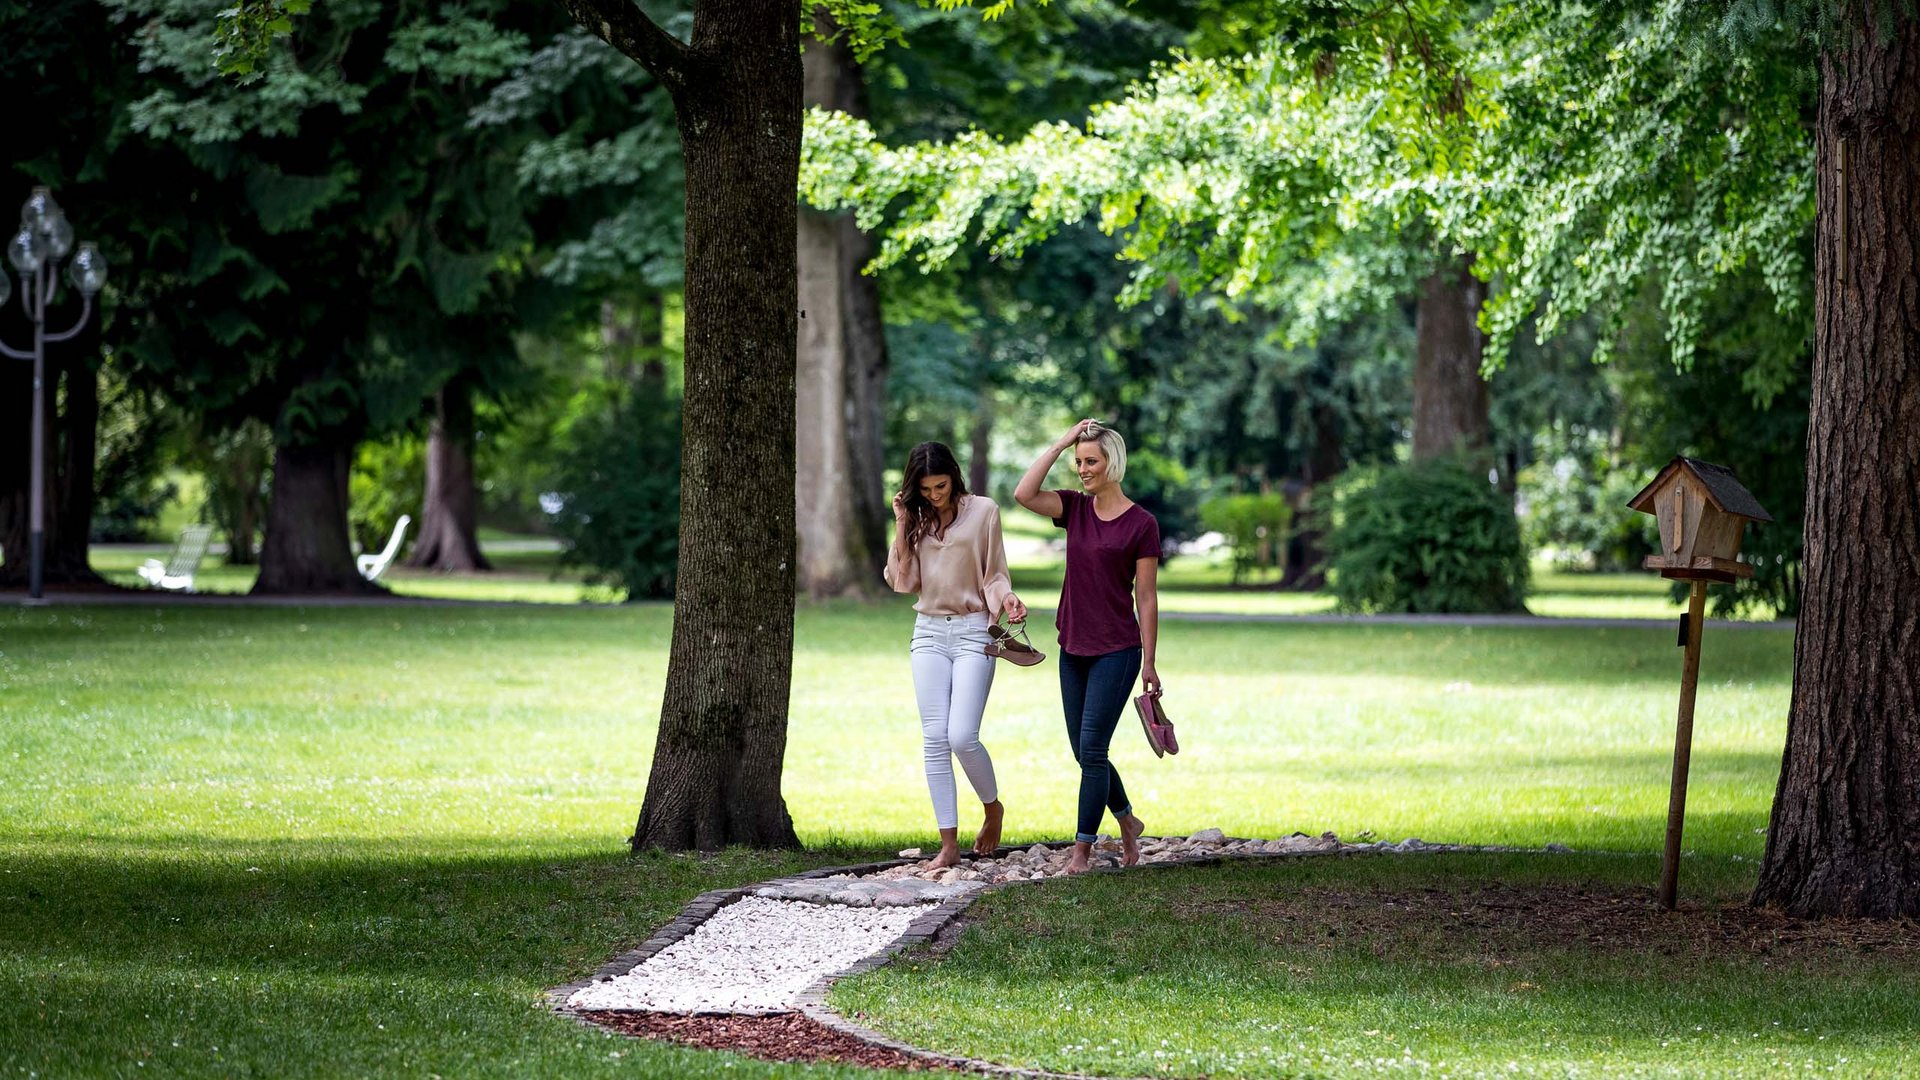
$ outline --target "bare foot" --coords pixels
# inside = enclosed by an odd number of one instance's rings
[[[973,848],[974,853],[981,856],[991,856],[1000,845],[1004,810],[1002,803],[997,799],[990,803],[984,804],[985,819],[977,835]]]
[[[1092,844],[1077,841],[1065,868],[1065,874],[1074,875],[1086,872],[1089,867],[1090,855]]]
[[[1130,815],[1126,821],[1121,822],[1122,866],[1133,866],[1138,863],[1140,851],[1139,838],[1144,832],[1144,822],[1135,815]]]
[[[954,866],[960,861],[961,856],[957,841],[957,828],[943,828],[939,830],[940,840],[940,850],[930,863],[930,869],[941,869]]]

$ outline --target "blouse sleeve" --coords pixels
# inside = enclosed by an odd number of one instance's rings
[[[1068,529],[1068,523],[1072,516],[1073,501],[1081,497],[1081,492],[1070,489],[1057,489],[1053,492],[1060,498],[1062,509],[1061,516],[1052,520],[1055,526],[1064,530]]]
[[[1013,594],[1005,552],[1003,532],[997,505],[989,503],[986,530],[982,554],[982,583],[988,614],[996,616],[1002,610],[1007,597]]]
[[[884,579],[896,593],[912,594],[918,592],[921,584],[917,557],[910,549],[904,559],[899,554],[898,545],[889,544],[889,554],[883,574]]]

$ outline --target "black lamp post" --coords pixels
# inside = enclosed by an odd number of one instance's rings
[[[16,349],[0,340],[0,355],[33,362],[30,488],[30,598],[37,602],[43,595],[44,546],[45,428],[44,360],[45,344],[71,339],[83,328],[92,311],[92,299],[106,281],[107,265],[93,243],[81,243],[68,268],[70,280],[84,300],[80,316],[67,331],[49,334],[46,327],[47,309],[59,291],[58,264],[73,251],[74,230],[46,187],[36,187],[22,208],[20,229],[7,243],[7,258],[22,279],[21,303],[34,327],[31,349]],[[10,277],[0,271],[0,306],[6,302],[12,289]]]

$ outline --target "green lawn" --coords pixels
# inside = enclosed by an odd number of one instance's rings
[[[528,539],[489,532],[482,545],[505,541],[507,550],[489,550],[496,572],[481,574],[444,574],[393,566],[381,582],[397,594],[443,598],[568,604],[617,601],[622,597],[607,587],[585,585],[578,570],[562,567],[556,551],[516,549]],[[1671,618],[1685,609],[1669,597],[1668,583],[1652,574],[1583,574],[1558,571],[1544,565],[1536,567],[1528,607],[1533,614],[1555,617],[1622,618]],[[1324,614],[1335,610],[1331,594],[1284,592],[1252,583],[1240,588],[1231,583],[1231,569],[1221,558],[1194,557],[1175,557],[1161,573],[1161,605],[1166,612],[1266,615]],[[1008,529],[1015,586],[1038,609],[1055,603],[1062,575],[1062,555],[1043,546],[1047,539],[1060,535],[1041,523],[1039,528]],[[119,585],[144,587],[135,570],[143,560],[165,554],[162,548],[139,549],[97,546],[91,557],[95,569]],[[251,566],[227,566],[216,556],[209,556],[197,577],[196,588],[204,593],[243,593],[250,589],[258,570]]]
[[[640,803],[672,614],[662,605],[441,608],[98,607],[0,610],[0,1029],[0,1075],[693,1075],[723,1059],[607,1039],[542,1014],[537,994],[640,940],[696,891],[930,841],[905,647],[911,611],[900,602],[805,607],[800,618],[786,792],[808,856],[626,860],[620,844]],[[1160,666],[1187,751],[1159,762],[1124,728],[1115,754],[1151,830],[1273,835],[1298,830],[1615,850],[1611,861],[1518,861],[1548,875],[1613,865],[1624,881],[1650,881],[1660,834],[1679,659],[1670,631],[1181,623],[1167,632]],[[1708,634],[1694,764],[1688,887],[1739,892],[1760,849],[1787,707],[1792,634],[1771,628]],[[1055,672],[1003,668],[987,725],[1015,840],[1058,838],[1070,831],[1075,773],[1065,760]],[[968,1039],[912,1010],[875,1009],[878,1019],[945,1043]],[[1360,1010],[1313,1019],[1323,1049],[1361,1040]],[[1503,1015],[1512,1047],[1556,1029],[1555,1013]],[[968,1009],[970,959],[930,984]],[[1099,903],[1107,884],[1065,887],[1059,904]],[[1000,1025],[1041,1024],[1022,1003]],[[736,1065],[744,1076],[805,1071]]]

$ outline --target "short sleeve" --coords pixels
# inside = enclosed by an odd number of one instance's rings
[[[1073,515],[1074,500],[1082,497],[1082,493],[1069,489],[1055,489],[1054,493],[1059,497],[1062,508],[1062,513],[1060,517],[1052,519],[1055,526],[1062,529],[1067,529],[1069,520]]]
[[[1161,554],[1160,532],[1157,521],[1151,514],[1143,509],[1143,514],[1146,519],[1138,531],[1133,555],[1134,559],[1151,558],[1158,560]]]

